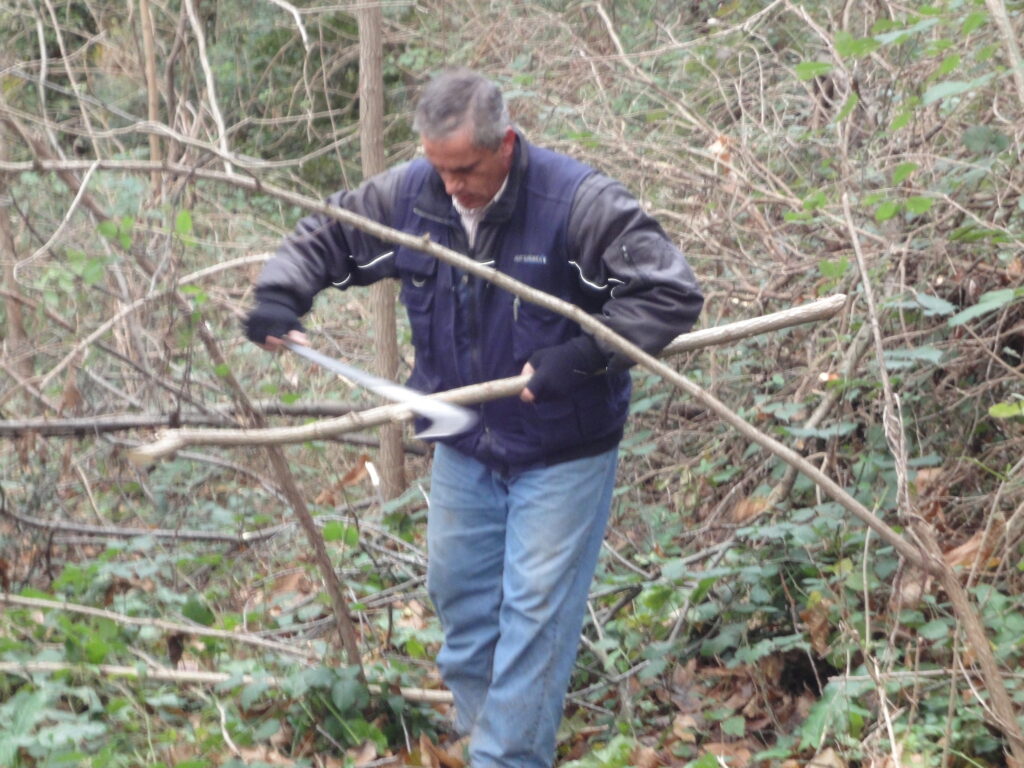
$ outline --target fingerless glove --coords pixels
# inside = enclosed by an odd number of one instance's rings
[[[582,334],[558,345],[539,349],[532,354],[528,361],[535,370],[527,385],[537,401],[543,401],[568,396],[590,376],[604,369],[607,364],[607,358],[590,335]]]
[[[282,291],[262,291],[257,293],[258,303],[249,314],[244,323],[245,336],[253,342],[263,344],[268,336],[283,338],[291,330],[305,331],[299,319],[298,303],[289,293]]]

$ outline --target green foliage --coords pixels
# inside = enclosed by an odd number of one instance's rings
[[[753,425],[806,455],[867,507],[899,526],[898,468],[886,439],[876,349],[846,362],[869,329],[861,281],[870,279],[880,308],[881,359],[900,399],[912,511],[937,525],[949,549],[973,539],[989,522],[1019,506],[1021,242],[1024,217],[1017,152],[1020,118],[998,29],[982,1],[917,3],[886,9],[852,3],[842,16],[820,0],[772,7],[748,0],[688,3],[639,0],[596,6],[547,2],[481,7],[428,2],[425,6],[384,5],[388,156],[409,157],[415,144],[406,113],[425,74],[453,63],[484,67],[505,87],[515,118],[533,140],[574,153],[634,189],[692,260],[710,298],[703,322],[711,326],[842,291],[852,300],[837,319],[679,357],[680,369]],[[671,764],[719,765],[704,743],[744,743],[764,761],[806,760],[820,745],[839,748],[850,763],[882,762],[874,736],[883,731],[872,662],[893,676],[882,684],[903,752],[936,763],[940,743],[965,764],[1000,764],[1002,743],[968,689],[943,674],[963,647],[958,625],[941,591],[897,609],[909,571],[892,551],[800,475],[787,487],[786,468],[639,371],[608,546],[599,574],[565,736],[573,745],[603,727],[578,766],[626,766],[641,743]],[[442,715],[404,702],[397,687],[436,684],[428,670],[442,638],[422,592],[425,461],[416,456],[409,493],[382,506],[372,488],[344,479],[364,448],[319,442],[287,449],[359,619],[374,695],[349,671],[197,634],[185,647],[189,661],[234,676],[225,686],[182,686],[101,675],[96,664],[168,663],[168,636],[160,629],[52,610],[6,609],[0,617],[0,659],[72,663],[71,671],[0,676],[0,765],[239,765],[224,739],[303,764],[302,745],[333,758],[367,741],[392,754],[421,732],[436,736]],[[9,419],[52,406],[76,385],[84,416],[149,413],[170,424],[180,417],[232,418],[229,372],[250,393],[288,404],[357,397],[330,379],[296,377],[285,359],[270,363],[237,339],[252,274],[233,270],[184,287],[185,307],[162,298],[181,275],[270,249],[302,212],[297,206],[222,184],[166,177],[159,191],[148,175],[95,170],[86,189],[104,216],[66,215],[75,190],[39,168],[8,177],[17,254],[39,254],[18,272],[36,377],[42,376],[78,341],[133,301],[141,304],[38,398],[12,379],[2,404]],[[122,442],[86,435],[67,441],[35,437],[11,441],[1,477],[12,510],[42,518],[153,531],[130,538],[82,538],[0,522],[0,574],[20,591],[120,613],[281,639],[331,658],[328,609],[308,555],[257,451],[205,449],[139,471],[124,462]],[[351,16],[299,3],[308,49],[288,11],[231,0],[199,8],[230,149],[272,164],[246,173],[317,197],[357,181],[355,21]],[[149,135],[130,129],[148,115],[139,42],[119,6],[54,5],[77,81],[72,83],[52,24],[1,11],[18,64],[0,76],[0,92],[13,115],[29,114],[57,157],[147,158]],[[1013,671],[1021,665],[1021,555],[1001,542],[986,560],[972,563],[971,583],[999,663]],[[178,135],[216,142],[203,73],[190,29],[177,46],[158,44],[162,117]],[[308,326],[341,353],[368,359],[373,350],[358,298],[323,295]],[[166,531],[235,535],[282,524],[269,540],[168,539]],[[201,168],[220,165],[203,147],[159,138]],[[159,8],[158,41],[177,41],[178,10]],[[33,160],[32,147],[18,136],[6,143],[9,160]],[[227,361],[214,363],[197,330],[210,328]],[[892,639],[912,644],[914,655],[898,656]],[[749,683],[755,691],[741,706],[731,699]]]

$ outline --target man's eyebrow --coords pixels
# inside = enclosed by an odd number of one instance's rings
[[[478,160],[470,164],[464,166],[453,168],[444,169],[444,172],[456,174],[465,174],[471,172],[480,164],[481,160]]]

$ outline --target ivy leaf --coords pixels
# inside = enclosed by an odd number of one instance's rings
[[[925,624],[918,629],[918,634],[925,639],[936,641],[948,637],[950,633],[950,628],[946,619],[935,619]]]
[[[744,717],[737,715],[728,718],[721,723],[722,732],[727,735],[742,738],[746,732],[746,721]]]
[[[966,148],[976,155],[984,155],[995,154],[1004,150],[1009,146],[1010,140],[1006,135],[988,125],[977,125],[965,130],[963,137],[963,142]]]
[[[204,626],[210,626],[214,624],[215,620],[215,615],[203,599],[195,594],[191,594],[182,609],[182,614],[187,618],[195,622]]]

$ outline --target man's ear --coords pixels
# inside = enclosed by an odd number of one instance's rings
[[[511,163],[511,159],[513,155],[516,138],[516,133],[511,127],[506,130],[505,136],[503,136],[499,150],[502,156],[507,162]]]

